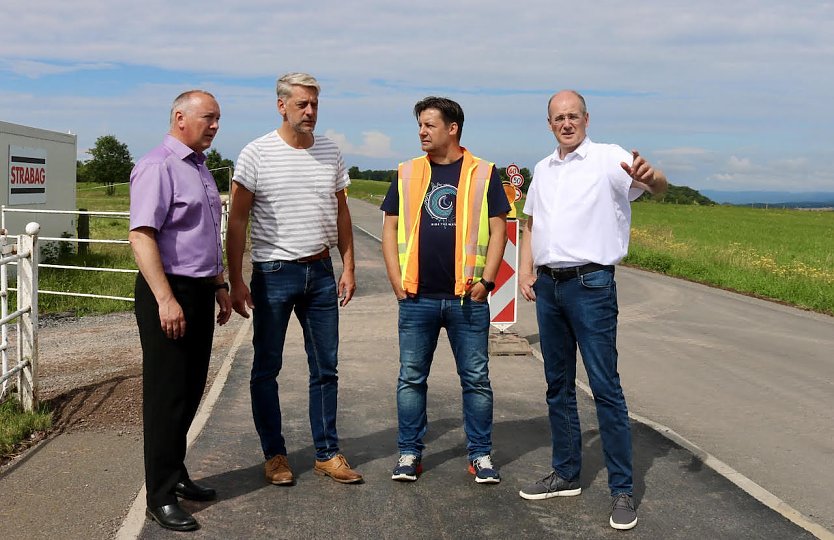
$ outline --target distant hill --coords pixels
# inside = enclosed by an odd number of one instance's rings
[[[695,190],[687,186],[678,186],[669,184],[666,192],[660,195],[653,195],[647,192],[640,196],[637,200],[650,200],[660,203],[690,205],[690,204],[699,205],[715,205],[714,201]]]
[[[762,204],[792,207],[825,207],[834,206],[834,192],[798,192],[776,191],[732,191],[702,190],[701,193],[718,203],[739,205]]]

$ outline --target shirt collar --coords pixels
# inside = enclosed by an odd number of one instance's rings
[[[587,155],[591,141],[587,135],[585,138],[575,150],[567,154],[563,160],[560,156],[558,144],[553,154],[551,154],[550,161],[552,165],[555,162],[566,162],[570,160],[578,158],[583,160]]]
[[[179,158],[183,160],[189,159],[197,165],[204,163],[207,157],[201,152],[197,152],[192,149],[176,138],[169,134],[166,134],[163,143],[170,150]]]

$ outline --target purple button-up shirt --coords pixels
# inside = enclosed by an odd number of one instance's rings
[[[215,276],[223,272],[223,256],[220,234],[221,203],[215,181],[205,165],[205,154],[196,152],[170,135],[166,135],[163,142],[139,160],[132,171],[130,178],[130,229],[149,227],[156,230],[156,239],[165,273],[193,277]]]

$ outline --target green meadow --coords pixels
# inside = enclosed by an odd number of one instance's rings
[[[627,264],[764,298],[776,300],[807,309],[834,315],[834,212],[770,209],[722,206],[688,206],[646,202],[633,204],[632,234]]]
[[[390,186],[389,182],[357,179],[351,179],[351,184],[348,188],[348,197],[361,199],[376,205],[378,207],[382,202]]]
[[[40,272],[39,289],[51,291],[62,291],[123,297],[132,297],[135,275],[131,273],[116,273],[46,268],[41,267]],[[84,266],[100,268],[136,268],[130,247],[122,244],[89,244],[86,254],[80,254],[76,244],[62,243],[45,250],[41,262],[71,266]],[[42,314],[69,312],[79,315],[133,310],[133,303],[128,301],[64,296],[42,293],[39,296],[39,310]],[[108,196],[100,183],[77,183],[77,207],[92,211],[129,211],[129,186],[125,184],[115,186],[115,195]],[[90,237],[95,239],[126,240],[130,222],[126,218],[115,216],[90,216]]]

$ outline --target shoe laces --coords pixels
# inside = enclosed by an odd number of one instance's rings
[[[542,479],[539,483],[544,484],[550,488],[554,486],[558,481],[560,477],[558,475],[555,470]]]
[[[476,458],[473,462],[473,465],[480,469],[494,469],[493,463],[492,463],[490,454]]]
[[[408,454],[403,454],[405,455],[400,455],[397,464],[399,466],[413,466],[418,460],[417,456]]]
[[[622,493],[615,496],[612,507],[612,511],[617,508],[625,508],[629,510],[634,511],[632,497],[624,493]]]

